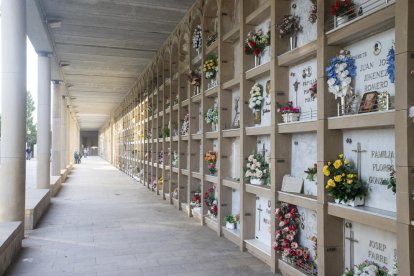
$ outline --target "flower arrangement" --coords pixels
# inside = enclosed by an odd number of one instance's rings
[[[229,215],[224,217],[224,221],[226,224],[226,228],[229,229],[235,229],[236,221],[237,223],[235,216],[231,215]]]
[[[298,107],[294,107],[292,101],[290,101],[286,104],[278,104],[278,106],[279,106],[277,110],[278,112],[283,114],[292,113],[300,113],[300,108]]]
[[[214,151],[207,151],[204,158],[208,165],[208,169],[211,175],[213,175],[215,174],[217,170],[216,168],[216,164],[218,157],[216,152]]]
[[[171,195],[173,197],[171,198],[178,199],[178,189],[176,188],[175,187]]]
[[[170,137],[170,129],[168,128],[162,128],[160,132],[160,138],[165,138]]]
[[[197,208],[201,207],[201,196],[199,192],[195,192],[193,197],[191,198],[190,205],[193,208]]]
[[[164,152],[160,151],[162,152],[159,152],[158,157],[158,162],[159,164],[163,164],[164,158]]]
[[[331,14],[334,16],[340,16],[351,15],[354,13],[355,5],[352,0],[336,0],[336,1],[331,7]]]
[[[262,29],[257,29],[259,30],[248,32],[246,40],[245,38],[244,47],[244,51],[246,55],[250,55],[259,56],[263,51],[266,47],[270,45],[270,31],[266,34],[263,33]]]
[[[187,74],[187,79],[190,84],[194,86],[199,87],[201,82],[201,76],[199,71],[197,70],[189,70],[189,72]]]
[[[387,55],[387,71],[389,78],[392,84],[393,83],[395,82],[395,52],[394,47],[391,47]]]
[[[192,39],[192,45],[193,47],[198,53],[202,46],[202,29],[200,25],[198,25],[194,30],[194,31]]]
[[[250,96],[248,104],[249,108],[254,112],[256,111],[260,111],[262,107],[263,101],[263,86],[259,83],[255,83],[252,87],[250,91]]]
[[[305,171],[304,171],[307,175],[306,179],[310,181],[315,181],[315,176],[317,173],[317,165],[316,162],[312,168],[309,168]]]
[[[277,26],[279,30],[279,34],[281,38],[290,37],[296,36],[298,32],[302,31],[302,27],[299,22],[300,22],[300,17],[299,17],[295,15],[288,14],[283,16],[280,22]]]
[[[262,184],[270,185],[270,177],[269,164],[261,154],[254,153],[248,157],[245,170],[245,180],[250,182],[252,184],[259,184],[264,185]]]
[[[314,24],[317,20],[317,0],[311,0],[312,4],[312,6],[309,14],[308,21],[312,24]]]
[[[355,201],[356,198],[363,199],[367,194],[367,189],[365,185],[358,179],[358,175],[353,165],[350,161],[345,158],[343,154],[339,154],[338,159],[333,162],[328,162],[323,168],[323,172],[325,176],[329,178],[325,187],[329,195],[339,202],[346,203],[351,201]]]
[[[175,151],[174,150],[171,163],[172,167],[177,168],[178,168],[178,161],[179,163],[178,153]]]
[[[354,58],[350,55],[350,51],[343,49],[336,57],[332,58],[329,65],[326,69],[328,80],[327,79],[328,88],[329,92],[335,95],[335,100],[339,97],[344,97],[351,93],[352,93],[351,83],[352,79],[356,76],[356,69],[355,62]]]
[[[299,225],[300,221],[300,215],[297,210],[296,206],[282,202],[281,207],[276,209],[276,224],[277,226],[275,240],[273,244],[273,248],[277,253],[281,253],[282,259],[290,263],[306,269],[313,273],[318,271],[316,265],[311,258],[308,248],[302,247],[298,244]]]
[[[359,275],[378,276],[384,276],[397,275],[395,274],[389,274],[389,270],[385,267],[381,267],[375,263],[371,261],[365,260],[364,262],[358,265],[355,265],[355,267],[350,269],[346,269],[345,274],[344,272],[343,276],[355,276]]]
[[[218,108],[216,104],[214,104],[214,106],[208,109],[206,113],[204,114],[204,118],[206,122],[206,123],[211,124],[217,124],[218,122]]]
[[[204,62],[202,71],[203,70],[206,79],[213,79],[216,77],[218,70],[218,59],[216,55],[209,55]]]
[[[184,117],[184,118],[181,128],[181,135],[188,135],[190,120],[189,119],[189,113],[186,113]]]
[[[314,99],[317,97],[317,82],[316,82],[308,89],[310,90],[308,90],[311,95],[311,98]]]
[[[213,217],[217,217],[218,211],[218,204],[217,200],[215,196],[215,188],[214,186],[209,188],[208,189],[206,192],[204,197],[205,203],[208,208],[208,210],[207,211],[209,216]]]
[[[162,189],[163,183],[164,181],[162,176],[160,177],[159,177],[157,185],[158,185],[158,189]]]

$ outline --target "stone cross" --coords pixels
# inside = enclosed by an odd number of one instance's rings
[[[355,240],[354,237],[354,233],[351,229],[350,231],[350,235],[349,237],[345,237],[346,240],[349,240],[350,244],[350,268],[352,269],[354,266],[354,243],[358,243],[358,240]]]
[[[257,230],[261,231],[261,212],[264,210],[260,208],[262,207],[261,206],[259,203],[259,208],[256,209],[259,211],[259,229]]]
[[[357,164],[358,178],[360,181],[361,177],[361,154],[365,152],[366,152],[366,150],[362,150],[361,148],[361,144],[359,141],[357,144],[357,148],[356,150],[352,150],[352,151],[357,153]]]

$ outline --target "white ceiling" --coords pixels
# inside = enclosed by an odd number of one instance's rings
[[[54,79],[62,78],[69,87],[68,92],[72,98],[72,108],[77,114],[81,130],[97,130],[105,123],[111,113],[121,102],[133,84],[137,77],[148,64],[156,52],[191,6],[195,0],[28,0],[28,34],[36,50],[44,50],[51,47],[55,50],[56,59],[62,63],[69,63],[67,67],[54,66]],[[45,20],[62,20],[61,28],[51,28],[45,24]],[[48,34],[41,33],[35,23],[32,27],[30,22],[36,22],[44,18],[41,24],[47,28]],[[39,13],[38,17],[33,13],[36,9]]]

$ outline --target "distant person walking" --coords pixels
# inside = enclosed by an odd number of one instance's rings
[[[75,164],[79,164],[80,162],[80,157],[77,151],[76,152],[75,150],[74,155]]]
[[[86,147],[84,149],[84,156],[86,159],[88,152],[88,151]]]
[[[31,158],[31,148],[29,147],[27,147],[26,152],[26,160],[30,160]]]

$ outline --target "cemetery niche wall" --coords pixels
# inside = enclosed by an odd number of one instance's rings
[[[354,0],[350,1],[270,0],[198,0],[176,28],[101,132],[104,152],[111,152],[113,164],[196,221],[231,241],[269,265],[272,271],[288,275],[350,275],[366,269],[387,270],[388,275],[413,275],[414,246],[407,241],[413,240],[414,208],[411,179],[413,122],[408,111],[414,103],[408,92],[412,88],[408,73],[411,28],[405,22],[411,22],[407,14],[412,4],[407,1]],[[282,236],[288,238],[289,242],[279,241]],[[396,13],[403,18],[396,21]],[[291,229],[283,230],[288,223]]]

